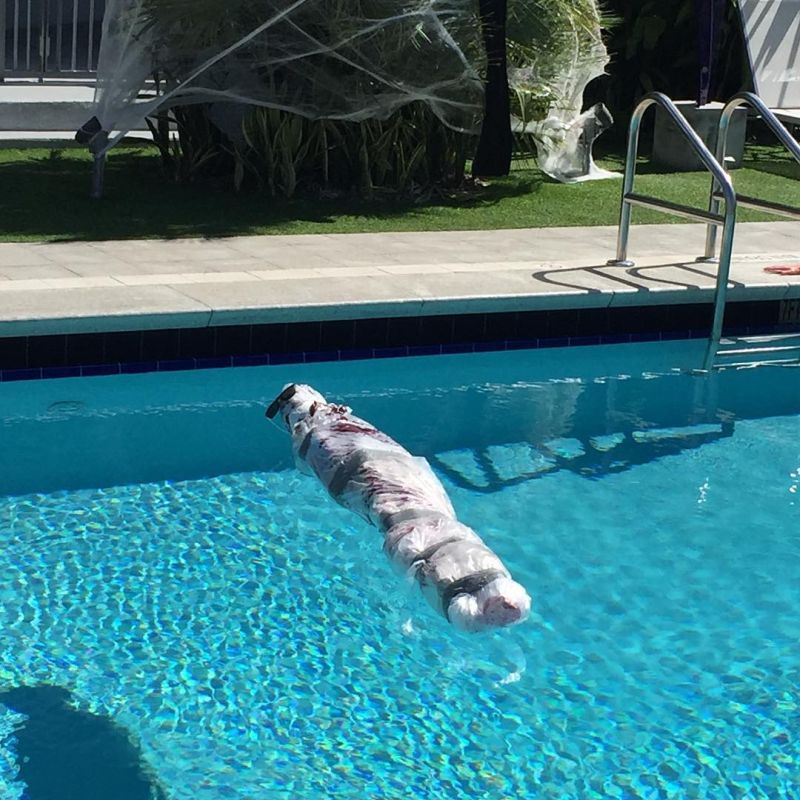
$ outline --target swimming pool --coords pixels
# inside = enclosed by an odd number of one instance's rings
[[[44,381],[0,386],[0,576],[0,693],[19,686],[59,685],[91,719],[109,719],[130,733],[151,779],[170,798],[469,798],[795,797],[800,780],[800,652],[800,535],[800,369],[772,367],[694,376],[679,367],[697,363],[703,343],[677,342],[571,349]],[[479,532],[532,594],[535,614],[522,626],[487,635],[459,634],[402,584],[380,552],[379,534],[328,499],[318,484],[291,469],[288,439],[263,419],[263,408],[284,382],[309,381],[431,461],[450,492],[460,518]],[[18,774],[25,717],[0,705],[0,797],[24,797]]]

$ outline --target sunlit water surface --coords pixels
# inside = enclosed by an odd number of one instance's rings
[[[540,354],[526,353],[50,382],[0,387],[3,501],[0,515],[0,689],[49,683],[69,689],[77,707],[112,720],[127,729],[154,779],[173,800],[364,798],[791,798],[800,786],[800,571],[800,369],[759,369],[702,378],[667,369],[687,358],[660,345]],[[389,568],[377,532],[331,501],[319,485],[291,468],[288,440],[263,420],[264,403],[291,378],[307,380],[378,424],[413,451],[429,458],[451,495],[460,518],[481,533],[533,596],[535,613],[525,625],[489,635],[459,635]],[[0,797],[24,798],[13,729],[26,718],[0,706]]]

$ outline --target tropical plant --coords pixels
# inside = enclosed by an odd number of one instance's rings
[[[509,6],[508,51],[512,114],[516,121],[515,143],[518,154],[523,157],[533,156],[536,151],[536,140],[544,135],[537,124],[554,111],[567,110],[578,112],[584,83],[601,69],[606,59],[600,36],[601,27],[615,24],[614,18],[606,13],[592,0],[575,0],[570,3],[555,3],[544,0],[511,0]]]
[[[693,99],[697,96],[700,70],[696,0],[646,0],[642,2],[631,0],[608,0],[611,11],[619,17],[619,24],[610,30],[608,45],[611,59],[608,101],[615,114],[622,116],[629,112],[640,96],[651,91],[662,91],[678,99]],[[712,78],[712,99],[726,100],[750,81],[736,0],[724,0],[724,16],[719,20],[718,51]]]
[[[148,44],[166,91],[191,81],[201,53],[208,56],[202,85],[255,101],[246,114],[233,108],[230,117],[243,119],[237,130],[223,135],[210,120],[210,105],[179,106],[171,112],[180,136],[170,144],[165,124],[152,126],[165,163],[177,179],[191,180],[203,174],[227,175],[237,189],[250,184],[276,195],[290,196],[301,186],[336,192],[355,189],[368,196],[377,191],[420,192],[461,182],[474,140],[441,114],[451,96],[445,93],[445,104],[408,100],[426,94],[425,81],[435,86],[440,72],[438,62],[429,63],[432,29],[422,3],[397,6],[396,0],[286,0],[293,16],[275,21],[268,35],[251,35],[263,26],[266,8],[283,13],[279,0],[143,0],[140,38]],[[507,44],[510,66],[530,76],[524,86],[517,83],[512,96],[512,111],[523,119],[542,119],[553,104],[562,101],[558,79],[597,34],[598,14],[594,0],[510,0]],[[456,4],[447,25],[457,34],[466,76],[469,63],[483,71],[482,45],[475,11],[465,14],[466,3]],[[419,89],[402,86],[417,48],[425,54],[418,57]],[[452,88],[454,102],[472,87],[467,81]],[[227,48],[232,48],[228,58],[213,60]],[[246,47],[236,45],[247,35]]]
[[[425,104],[415,103],[403,107],[385,120],[366,120],[359,123],[330,120],[310,120],[291,113],[272,109],[255,109],[247,117],[244,124],[245,146],[235,148],[235,157],[241,166],[236,175],[237,189],[249,179],[272,194],[291,196],[298,186],[313,187],[325,192],[357,189],[367,198],[377,191],[415,193],[437,186],[456,186],[463,178],[466,155],[466,137],[442,125]]]

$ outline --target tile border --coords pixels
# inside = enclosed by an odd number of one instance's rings
[[[0,382],[153,372],[421,356],[703,338],[709,335],[712,309],[708,303],[695,304],[572,309],[297,322],[251,325],[9,337],[0,338]],[[800,319],[788,312],[785,300],[731,302],[726,311],[726,335],[752,335],[800,332]]]

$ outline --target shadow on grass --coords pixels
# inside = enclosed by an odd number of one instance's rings
[[[17,158],[0,161],[0,217],[4,221],[0,237],[9,240],[35,239],[57,241],[141,238],[218,237],[233,235],[281,233],[319,233],[354,230],[425,230],[424,220],[433,212],[488,210],[505,199],[538,192],[541,182],[537,173],[526,172],[480,188],[418,200],[377,197],[368,201],[355,195],[326,199],[304,195],[288,200],[263,193],[233,191],[204,184],[178,185],[164,176],[158,156],[151,150],[118,149],[110,155],[106,170],[104,199],[97,201],[88,197],[92,165],[85,154],[78,151],[57,151],[44,157],[22,154]],[[436,223],[440,229],[458,228],[455,212],[451,225],[446,218]]]
[[[800,165],[790,157],[784,160],[774,160],[770,161],[762,160],[746,160],[741,163],[743,167],[762,172],[782,177],[796,180],[800,180]]]

